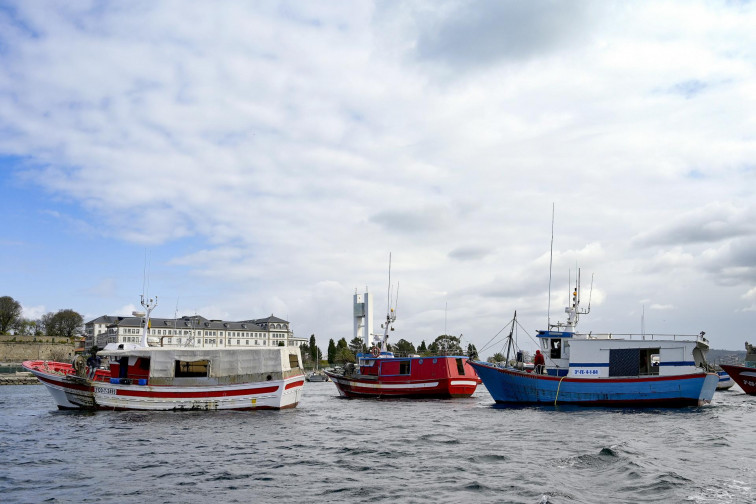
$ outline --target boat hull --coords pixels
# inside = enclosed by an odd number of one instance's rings
[[[717,386],[717,390],[727,390],[731,388],[735,383],[733,379],[723,370],[717,370],[717,374],[719,377],[719,381]]]
[[[470,361],[493,398],[498,403],[569,404],[592,406],[631,407],[671,407],[698,406],[710,403],[718,382],[718,375],[711,373],[697,373],[684,375],[623,378],[572,378],[541,375],[513,369],[501,368],[484,363]]]
[[[350,398],[367,397],[440,398],[460,398],[472,396],[480,381],[473,368],[466,362],[466,358],[459,356],[392,357],[361,358],[361,364],[352,371],[344,371],[340,372],[326,371],[326,375],[334,382],[341,396]]]
[[[304,375],[296,375],[282,380],[226,385],[200,386],[157,386],[113,383],[99,379],[90,379],[78,376],[72,372],[66,372],[66,364],[54,363],[46,369],[42,361],[28,361],[23,363],[24,367],[31,372],[45,385],[60,409],[150,410],[155,411],[184,410],[231,410],[282,409],[296,407],[301,398],[304,385]]]
[[[330,378],[336,386],[341,396],[350,398],[367,397],[426,398],[460,398],[469,397],[475,392],[478,382],[473,378],[468,379],[458,378],[445,378],[430,380],[400,380],[393,381],[345,376],[328,372]]]
[[[746,394],[751,395],[756,395],[756,368],[752,367],[729,365],[720,365],[725,372],[741,387]]]

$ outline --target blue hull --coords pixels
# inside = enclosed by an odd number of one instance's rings
[[[658,376],[623,378],[562,378],[535,374],[512,369],[499,368],[483,362],[469,361],[476,371],[493,398],[498,403],[571,404],[594,406],[669,407],[698,406],[711,402],[719,380],[718,375],[700,373],[676,376]]]

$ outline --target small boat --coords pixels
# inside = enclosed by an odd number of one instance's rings
[[[45,385],[60,409],[161,410],[237,410],[294,408],[300,400],[304,386],[304,376],[298,347],[247,348],[151,347],[147,345],[147,329],[149,325],[149,313],[155,305],[151,300],[146,304],[143,297],[142,304],[146,309],[141,344],[131,343],[110,344],[97,354],[109,360],[109,370],[88,366],[80,355],[71,364],[45,361],[27,361],[21,364]]]
[[[591,310],[580,309],[579,274],[570,306],[566,308],[567,323],[549,324],[549,330],[539,331],[537,335],[546,360],[545,365],[533,372],[511,366],[499,367],[484,362],[472,361],[472,365],[497,403],[569,404],[593,406],[670,407],[695,406],[710,403],[719,380],[718,374],[706,372],[705,355],[709,347],[703,332],[696,336],[671,335],[666,337],[643,335],[636,340],[630,335],[579,333],[575,331],[580,316]]]
[[[725,390],[732,388],[735,383],[733,379],[729,375],[728,373],[721,368],[721,366],[716,366],[715,371],[719,377],[719,382],[718,382],[716,390],[720,391]]]
[[[336,386],[341,396],[351,398],[382,397],[427,398],[459,398],[471,396],[476,390],[479,380],[473,368],[467,362],[467,357],[462,355],[406,356],[396,356],[387,349],[388,333],[396,319],[395,308],[389,308],[384,326],[383,336],[372,334],[372,299],[369,293],[354,295],[354,318],[355,337],[365,340],[366,344],[371,350],[367,353],[357,353],[357,363],[348,363],[344,367],[325,371],[327,375]]]
[[[747,395],[756,395],[756,347],[747,342],[745,343],[746,351],[745,361],[743,366],[737,365],[719,364],[722,368],[743,390]]]
[[[311,382],[325,382],[329,381],[328,376],[322,373],[316,372],[312,372],[306,376],[306,381]]]

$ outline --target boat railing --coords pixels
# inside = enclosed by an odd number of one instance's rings
[[[709,342],[703,336],[703,334],[675,334],[653,333],[645,333],[641,334],[635,333],[598,333],[593,332],[589,333],[577,333],[574,335],[590,339],[612,339],[635,340],[662,340],[685,341],[692,341]]]

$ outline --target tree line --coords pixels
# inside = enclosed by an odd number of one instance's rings
[[[38,319],[28,319],[23,317],[21,304],[10,296],[1,296],[0,301],[0,334],[11,334],[26,336],[54,336],[72,338],[82,333],[83,325],[83,317],[73,309],[62,309],[54,313],[49,311]]]
[[[395,344],[388,344],[386,349],[400,356],[419,355],[424,357],[435,355],[466,355],[472,359],[478,359],[478,351],[473,343],[468,344],[466,350],[462,349],[461,336],[441,335],[428,345],[424,340],[417,347],[412,343],[402,338]],[[356,362],[356,353],[366,353],[370,350],[361,338],[355,337],[349,342],[342,338],[335,342],[333,338],[329,340],[326,357],[327,365],[339,365]],[[323,356],[316,344],[315,334],[311,334],[309,343],[301,345],[300,349],[305,365],[323,362]]]

